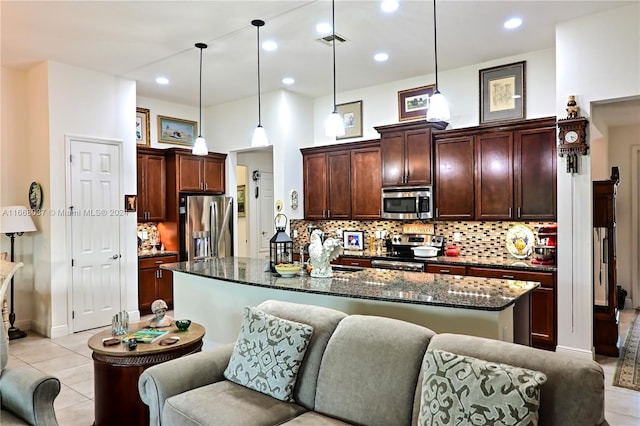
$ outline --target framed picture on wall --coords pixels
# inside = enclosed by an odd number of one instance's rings
[[[506,121],[520,120],[526,118],[526,94],[525,71],[526,61],[514,63],[485,69],[479,71],[480,102],[480,124],[488,124]]]
[[[363,133],[362,114],[362,101],[356,101],[354,102],[336,105],[337,110],[344,123],[345,131],[345,135],[343,136],[336,137],[336,139],[345,139],[358,137],[362,137]]]
[[[125,211],[128,212],[136,212],[137,210],[137,196],[135,195],[125,195]]]
[[[195,121],[168,117],[159,115],[157,118],[158,124],[158,142],[163,143],[186,145],[192,146],[194,143],[198,133],[198,123]]]
[[[246,190],[246,186],[244,185],[238,185],[237,188],[237,201],[238,213],[238,217],[245,217],[246,215],[245,204]]]
[[[137,145],[150,146],[150,130],[149,126],[150,120],[150,110],[145,108],[136,108],[136,141]]]
[[[425,119],[427,111],[429,107],[429,101],[435,90],[435,85],[428,85],[420,87],[404,90],[398,92],[398,111],[399,121],[405,121],[421,119]]]

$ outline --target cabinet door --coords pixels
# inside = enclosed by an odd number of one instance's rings
[[[328,176],[327,185],[328,183],[327,194],[328,199],[327,208],[327,217],[334,219],[349,219],[351,216],[351,162],[350,151],[343,151],[339,152],[331,152],[327,154],[327,168]]]
[[[475,196],[476,220],[508,220],[513,218],[513,132],[500,132],[476,136],[476,177]]]
[[[432,181],[431,129],[418,130],[408,131],[405,134],[405,149],[406,179],[405,181],[407,185],[431,185]]]
[[[166,217],[166,193],[165,160],[164,156],[158,155],[146,155],[146,169],[144,189],[144,195],[147,214],[146,220],[153,221],[164,221]]]
[[[514,133],[515,151],[514,171],[515,179],[516,207],[515,218],[525,220],[547,220],[552,221],[556,219],[556,128],[551,128],[538,129],[518,131]]]
[[[551,350],[555,350],[556,342],[555,297],[555,292],[553,288],[539,287],[532,292],[531,297],[531,307],[532,311],[531,320],[531,330],[532,344],[534,347]]]
[[[173,281],[172,272],[168,270],[158,269],[157,288],[158,298],[164,300],[167,304],[170,310],[173,308]]]
[[[158,270],[155,266],[154,268],[139,269],[138,278],[138,289],[139,309],[141,314],[146,314],[151,313],[151,304],[157,299],[156,276]]]
[[[224,162],[216,158],[206,158],[202,158],[204,170],[204,190],[208,192],[213,192],[219,194],[223,194],[225,191],[225,173]]]
[[[195,192],[203,190],[202,168],[201,164],[202,162],[201,158],[187,155],[177,155],[178,167],[178,191],[190,191]]]
[[[352,219],[379,219],[381,207],[381,156],[379,147],[365,148],[351,150],[351,174],[352,178],[351,197],[351,211]]]
[[[405,182],[405,159],[404,132],[399,132],[395,133],[382,134],[380,144],[381,148],[382,168],[382,187],[402,186]]]
[[[466,267],[464,266],[451,265],[435,264],[426,264],[426,272],[429,273],[445,274],[450,275],[462,275],[462,276],[466,275]]]
[[[447,220],[473,220],[474,216],[474,165],[473,136],[439,140],[435,143],[435,189],[434,194],[435,198],[436,218]]]
[[[137,157],[137,218],[138,222],[144,222],[146,219],[146,192],[145,188],[146,166],[146,155],[142,154],[138,154]]]
[[[326,154],[321,153],[319,154],[311,154],[303,156],[304,186],[304,203],[305,219],[326,219],[327,193],[327,173]]]

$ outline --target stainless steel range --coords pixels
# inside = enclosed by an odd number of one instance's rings
[[[420,246],[430,245],[438,248],[438,256],[444,255],[445,243],[445,237],[440,235],[416,234],[401,234],[392,236],[391,243],[391,251],[387,253],[387,259],[376,259],[372,260],[372,267],[383,269],[417,271],[425,271],[425,264],[423,259],[415,257],[412,248]]]

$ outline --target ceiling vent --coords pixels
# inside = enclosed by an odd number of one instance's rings
[[[320,42],[329,46],[332,46],[332,44],[334,36],[333,34],[330,34],[326,36],[319,39],[317,40]],[[336,45],[341,44],[349,40],[339,34],[336,33],[335,36]]]

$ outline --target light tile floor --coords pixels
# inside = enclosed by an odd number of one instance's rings
[[[14,367],[33,368],[58,377],[62,383],[62,391],[55,401],[56,413],[61,426],[88,426],[92,424],[94,405],[93,369],[91,353],[87,345],[88,338],[102,329],[96,329],[58,338],[51,339],[29,332],[28,337],[10,342],[9,366]],[[606,418],[611,426],[640,426],[640,393],[611,385],[615,370],[617,358],[597,356],[596,360],[604,369],[606,382],[605,387],[605,398]],[[627,309],[621,312],[620,334],[623,339],[634,314],[633,310]]]

